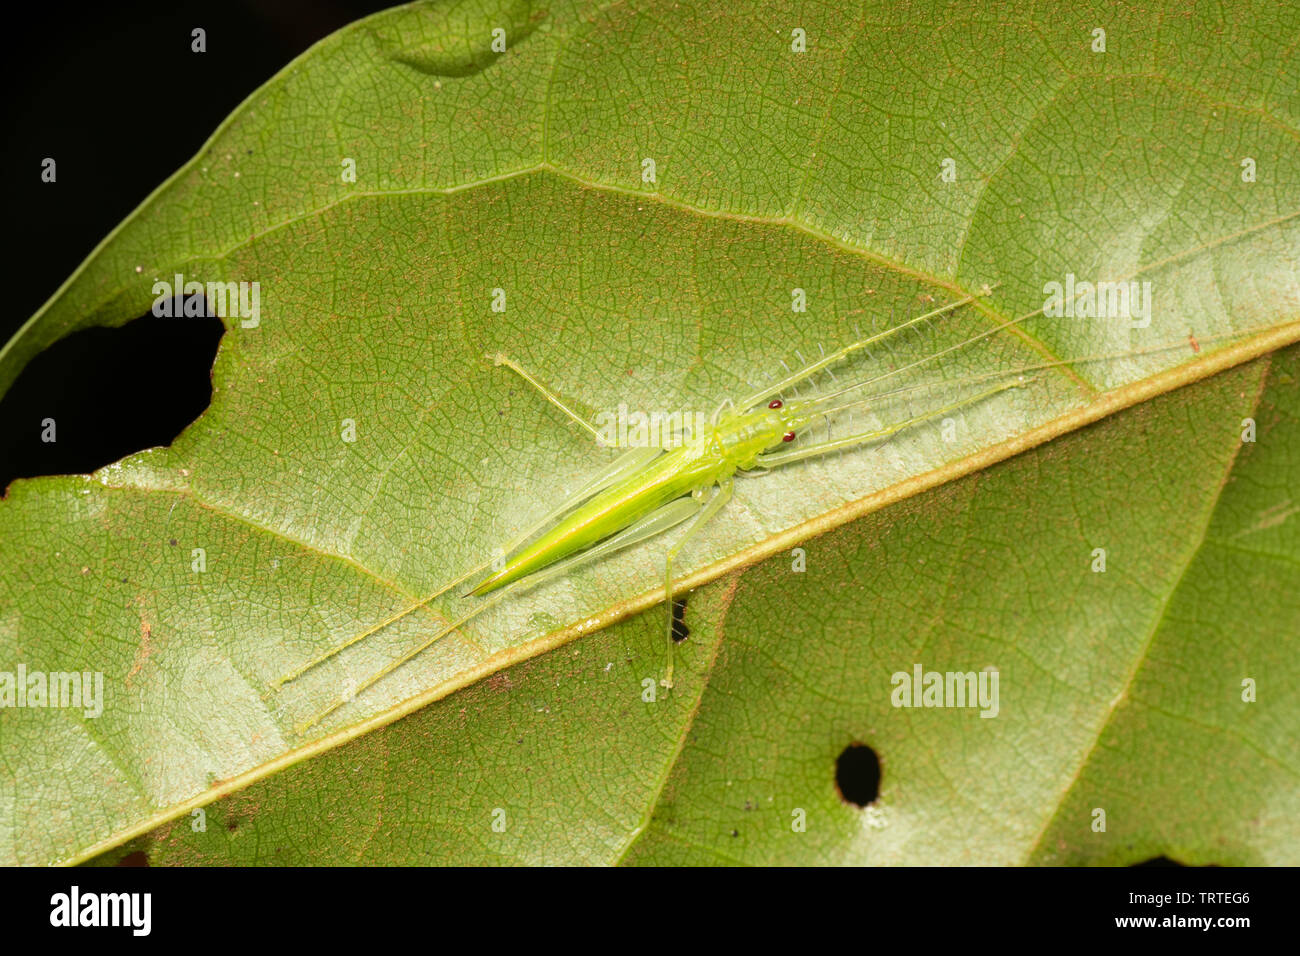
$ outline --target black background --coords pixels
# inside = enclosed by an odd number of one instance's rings
[[[161,183],[196,154],[218,125],[249,95],[313,43],[345,25],[393,3],[346,0],[260,0],[256,2],[45,4],[5,10],[3,72],[6,146],[3,161],[9,213],[0,342],[7,341],[63,283],[97,244]],[[169,443],[210,402],[210,370],[222,329],[219,320],[174,320],[149,317],[119,330],[96,329],[72,335],[34,360],[0,402],[0,491],[15,477],[88,472],[141,449]],[[57,160],[57,182],[41,182],[41,163],[47,156]],[[206,30],[206,53],[191,52],[192,29]],[[57,442],[41,442],[42,420],[56,421]]]
[[[669,953],[682,947],[720,947],[731,951],[829,947],[865,952],[911,953],[1000,951],[1011,941],[1017,950],[1065,950],[1123,940],[1133,952],[1184,952],[1196,946],[1223,952],[1256,951],[1271,938],[1293,938],[1290,900],[1277,871],[1264,869],[1000,868],[821,869],[780,872],[761,867],[731,869],[725,875],[697,868],[662,874],[649,869],[537,873],[523,869],[435,872],[398,869],[249,869],[239,870],[87,869],[0,873],[0,911],[6,944],[21,953],[27,943],[137,945],[129,928],[50,928],[51,897],[77,884],[80,892],[152,892],[152,934],[145,939],[164,944],[203,942],[215,945],[349,952],[400,949],[597,946]],[[1116,927],[1116,917],[1248,917],[1250,927],[1197,929]],[[1160,906],[1132,903],[1130,893],[1173,894],[1193,892],[1194,904]],[[1200,892],[1249,894],[1248,902],[1201,904]]]

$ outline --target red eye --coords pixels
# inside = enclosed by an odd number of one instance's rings
[[[783,407],[783,402],[779,399],[775,399],[770,402],[768,407],[771,409],[779,409]]]
[[[790,442],[794,440],[796,436],[794,430],[786,433],[782,437],[783,442]]]

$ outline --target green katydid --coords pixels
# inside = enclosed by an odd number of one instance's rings
[[[475,577],[490,571],[466,595],[485,599],[363,681],[350,695],[330,703],[298,727],[300,732],[323,719],[339,707],[519,589],[530,588],[687,523],[686,531],[666,553],[664,575],[667,618],[667,660],[662,685],[673,687],[673,565],[682,548],[731,500],[734,476],[749,477],[804,460],[884,440],[898,432],[1028,384],[1034,379],[1022,373],[1116,356],[1046,362],[1009,373],[994,373],[966,381],[1002,378],[977,393],[886,426],[810,444],[790,445],[810,423],[898,392],[844,401],[844,396],[1015,326],[1029,316],[1002,322],[973,337],[892,370],[806,398],[786,399],[798,386],[869,347],[991,293],[988,285],[978,292],[844,346],[734,401],[720,404],[702,434],[685,436],[672,447],[632,448],[608,464],[575,493],[497,551],[505,560],[486,561],[453,579],[433,593],[290,671],[274,683],[274,690]],[[487,357],[513,371],[601,444],[607,444],[600,431],[530,372],[502,354]]]

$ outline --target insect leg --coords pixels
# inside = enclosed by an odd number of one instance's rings
[[[500,549],[507,556],[539,532],[595,494],[643,468],[662,453],[659,448],[634,448],[615,459],[591,479],[577,492]],[[419,601],[408,606],[285,674],[271,684],[270,691],[274,691],[284,684],[293,680],[351,646],[418,610],[453,588],[492,566],[493,560],[489,559],[470,569]]]
[[[563,412],[569,419],[577,424],[590,434],[598,444],[604,447],[614,447],[613,443],[606,440],[595,426],[569,407],[561,397],[520,365],[502,353],[496,353],[489,356],[496,366],[506,366],[515,372],[540,393],[544,398]]]
[[[795,371],[736,402],[737,409],[746,410],[782,393],[826,368],[873,344],[975,300],[980,297],[991,293],[991,289],[987,287],[979,292],[962,298],[910,320],[849,344]]]
[[[668,610],[667,633],[667,662],[665,678],[660,683],[666,688],[672,689],[674,666],[673,616],[673,593],[672,566],[675,559],[685,544],[713,517],[718,513],[731,497],[733,486],[732,478],[728,477],[720,480],[716,492],[700,510],[698,514],[681,538],[668,552],[665,563],[665,602]]]
[[[902,430],[979,402],[1009,389],[1027,386],[1031,380],[1022,376],[973,396],[878,430],[853,434],[837,439],[789,451],[770,453],[758,456],[757,462],[760,467],[772,468],[887,438]]]
[[[468,622],[509,596],[571,571],[582,565],[606,556],[664,532],[699,513],[702,507],[694,497],[684,497],[672,501],[615,535],[574,556],[542,570],[498,592],[377,672],[354,689],[350,697],[337,700],[315,714],[295,729],[301,733],[383,678]]]

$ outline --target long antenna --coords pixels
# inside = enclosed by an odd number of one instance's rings
[[[1280,327],[1273,324],[1196,337],[1164,345],[1041,362],[1009,369],[1001,369],[954,379],[935,379],[876,393],[831,409],[812,409],[812,414],[830,414],[838,410],[884,400],[920,390],[976,384],[993,379],[1055,368],[1140,357],[1187,349],[1193,354],[1198,353],[1202,345],[1246,336]],[[848,385],[829,393],[810,396],[804,401],[815,405],[865,387],[897,373],[924,363],[928,357],[884,374]],[[953,346],[958,348],[972,340]]]

